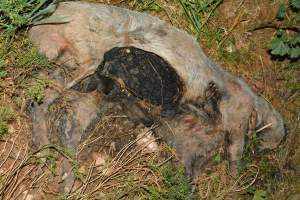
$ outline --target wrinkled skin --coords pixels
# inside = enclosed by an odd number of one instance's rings
[[[201,171],[203,167],[212,157],[214,155],[218,153],[219,149],[224,147],[225,137],[225,133],[220,125],[212,124],[206,122],[205,119],[202,119],[192,114],[182,114],[184,115],[177,116],[171,120],[166,119],[162,120],[162,126],[155,130],[157,135],[161,137],[163,141],[165,141],[176,149],[176,155],[180,161],[185,165],[186,171],[187,176],[192,180],[196,180]]]

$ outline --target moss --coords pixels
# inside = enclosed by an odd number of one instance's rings
[[[4,106],[0,106],[0,120],[3,121],[11,121],[15,119],[16,115],[14,111],[11,107]]]
[[[49,82],[46,80],[41,80],[37,79],[35,83],[35,84],[28,88],[27,92],[28,96],[38,103],[40,103],[39,104],[43,102],[45,96],[44,94],[45,90],[48,86]]]
[[[6,122],[5,121],[1,121],[0,119],[0,138],[8,133],[8,126]]]

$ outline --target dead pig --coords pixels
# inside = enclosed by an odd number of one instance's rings
[[[244,146],[244,138],[248,131],[248,122],[253,111],[257,113],[256,130],[268,124],[268,127],[261,132],[262,143],[260,148],[275,148],[280,142],[285,134],[282,117],[273,107],[262,98],[256,95],[244,81],[225,72],[220,66],[209,59],[201,49],[196,40],[183,31],[171,26],[165,22],[149,15],[111,6],[79,2],[62,2],[52,17],[64,16],[68,19],[69,23],[57,25],[46,25],[33,27],[30,32],[31,37],[40,50],[46,54],[51,61],[70,67],[70,77],[64,85],[67,89],[72,87],[85,78],[94,74],[98,66],[102,61],[105,53],[116,47],[126,47],[130,46],[154,53],[167,61],[177,73],[186,89],[182,95],[181,102],[189,102],[193,105],[200,105],[206,102],[205,92],[212,81],[222,96],[218,103],[219,114],[221,118],[223,130],[229,133],[229,138],[232,144],[229,149],[232,161],[237,161],[241,156]]]

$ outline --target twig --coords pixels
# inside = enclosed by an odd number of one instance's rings
[[[272,127],[272,123],[270,123],[266,125],[256,131],[256,133],[258,133],[264,130],[265,129],[270,127],[271,125]]]
[[[239,177],[235,182],[231,188],[232,191],[236,192],[240,192],[248,188],[252,185],[253,185],[257,178],[259,173],[259,168],[257,166],[253,165],[250,166],[253,167],[257,169],[256,174],[255,172],[255,176],[248,185],[235,189],[233,188],[237,188],[236,187],[239,182],[240,181],[241,181],[244,176],[247,175],[247,172],[246,172]]]
[[[288,25],[282,24],[277,23],[273,21],[265,21],[267,22],[262,22],[252,28],[246,31],[250,32],[258,30],[270,28],[273,29],[277,29],[290,30],[299,32],[300,30],[300,26],[295,24]]]
[[[201,26],[201,28],[206,25],[206,24],[210,18],[212,14],[213,12],[214,14],[214,12],[218,6],[222,3],[222,0],[220,0],[214,4],[214,6],[204,21]]]
[[[83,186],[80,192],[79,193],[81,196],[86,190],[90,180],[93,173],[93,171],[96,161],[94,160],[90,166],[86,179],[84,182]],[[79,199],[81,198],[76,198]]]
[[[18,136],[18,134],[14,139],[10,150],[9,150],[8,154],[1,164],[0,163],[0,168],[2,168],[3,164],[6,163],[7,159],[8,159],[10,154],[11,154],[12,151],[16,140]]]
[[[234,20],[234,22],[227,33],[225,35],[218,45],[218,50],[222,45],[225,41],[226,41],[228,37],[232,32],[236,26],[237,26],[240,21],[240,19],[243,14],[241,11]]]
[[[174,158],[174,155],[171,156],[163,161],[163,162],[157,165],[157,167],[160,167],[169,161]]]

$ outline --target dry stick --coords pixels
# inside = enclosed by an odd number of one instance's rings
[[[142,150],[146,148],[146,146],[147,146],[156,140],[157,139],[152,139],[154,140],[147,141],[149,142],[145,144],[137,151],[123,164],[126,165],[130,163],[134,160],[136,159],[136,155],[142,151],[144,151]],[[131,155],[131,152],[135,150],[134,148],[128,155]],[[143,156],[142,154],[139,156]]]
[[[84,150],[85,146],[86,146],[95,142],[98,141],[98,140],[103,138],[103,136],[102,135],[90,141],[89,141],[94,134],[94,133],[92,134],[84,141],[82,145],[80,145],[79,150],[77,154],[81,154],[79,153]],[[106,118],[108,119],[103,120],[103,122],[99,125],[97,125],[96,129],[98,129],[98,128],[103,126],[106,122],[107,123],[110,117]],[[122,116],[116,116],[119,117],[124,117]]]
[[[142,188],[146,186],[136,186],[132,188],[128,191],[121,195],[122,196],[117,197],[117,200],[119,200],[126,196],[131,192],[139,188]]]
[[[85,143],[83,143],[79,150],[77,154],[80,154],[85,148],[87,146],[94,143],[95,142],[99,140],[104,138],[102,135],[98,137],[97,137],[94,139]]]
[[[117,5],[122,3],[127,0],[120,0],[116,2],[112,2],[112,5]]]
[[[6,174],[10,174],[13,170],[15,165],[21,154],[22,149],[21,148],[17,154],[16,158],[15,158],[13,163],[11,164],[9,170],[8,168],[7,172],[4,173]]]
[[[0,196],[2,195],[4,197],[6,196],[6,192],[7,193],[12,190],[10,189],[13,188],[16,183],[17,179],[14,177],[16,176],[17,178],[20,171],[18,171],[14,174],[15,176],[10,176],[8,181],[7,179],[3,182],[5,183],[0,192]]]
[[[115,173],[112,174],[101,182],[93,191],[88,194],[92,194],[94,193],[98,190],[106,183],[117,175],[119,175],[121,169],[128,164],[132,162],[137,158],[136,155],[140,153],[142,150],[141,148],[140,150],[133,154],[126,162],[122,163],[122,166],[121,166],[116,169],[115,168]],[[126,151],[121,154],[123,157],[124,153],[129,149],[127,147],[126,150]],[[134,141],[137,141],[142,138],[138,138]],[[117,162],[121,161],[120,160],[119,158]],[[129,154],[133,151],[131,151],[128,155],[131,155]],[[113,169],[115,166],[114,164]],[[153,142],[152,140],[151,142]],[[126,155],[125,157],[127,157]]]
[[[105,179],[99,184],[98,185],[95,190],[92,191],[89,195],[90,195],[96,192],[101,188],[103,188],[101,187],[105,188],[105,184],[109,181],[120,176],[122,176],[121,172],[122,173],[123,171],[123,174],[126,170],[126,167],[125,169],[122,165],[121,167],[117,168],[115,172],[110,175],[110,176]]]
[[[150,173],[155,177],[155,181],[154,181],[156,185],[156,186],[160,188],[158,181],[158,179],[159,179],[153,171],[153,170],[150,169],[146,167],[142,167],[141,169],[137,168],[136,169],[134,168],[129,168],[129,170],[134,170],[138,171],[136,173],[143,171],[146,173],[141,177],[145,176]]]
[[[271,125],[272,127],[272,123],[268,123],[270,124],[267,124],[262,127],[256,131],[254,132],[258,133],[270,127]]]
[[[8,174],[3,181],[4,183],[0,189],[0,194],[3,194],[6,189],[7,191],[7,188],[9,188],[14,184],[11,184],[12,182],[11,178],[12,180],[14,177],[13,175],[16,173],[11,173],[13,168],[15,164],[15,162],[12,163],[14,164],[10,165],[10,169],[8,169],[8,171],[3,174]],[[17,160],[19,156],[19,155],[18,153]],[[8,157],[10,154],[9,152]]]
[[[113,162],[114,160],[117,164],[118,162],[123,156],[130,147],[142,138],[142,137],[138,138],[137,138],[123,147],[116,156],[115,158],[117,158],[116,162],[113,158]],[[147,135],[151,134],[151,131],[158,127],[158,125],[154,125],[144,134]]]
[[[30,185],[30,188],[33,188],[36,183],[43,178],[46,174],[44,171],[42,174],[33,181],[32,182]]]
[[[226,41],[228,37],[232,32],[236,26],[237,26],[240,21],[241,16],[243,15],[241,11],[234,20],[234,22],[227,33],[226,35],[225,33],[225,35],[221,41],[218,45],[218,50],[222,45],[225,41]]]
[[[6,164],[6,162],[14,147],[16,139],[18,136],[18,134],[14,139],[11,147],[10,151],[9,151],[7,156],[4,160],[0,165],[0,170],[5,162]]]
[[[104,184],[112,178],[118,176],[119,174],[119,170],[123,167],[118,167],[120,168],[114,169],[116,170],[109,175],[111,176],[109,176],[100,183],[97,185],[96,189],[95,189],[92,191],[84,195],[83,198],[86,197],[90,196],[91,195],[101,188]],[[92,180],[91,180],[87,183],[89,184],[98,180],[105,177],[105,173],[101,173],[100,176],[98,173],[98,177],[96,173],[95,177],[96,175],[97,177]],[[68,197],[68,199],[72,197],[73,196],[74,196],[74,194]],[[92,178],[91,176],[90,180]],[[106,170],[108,169],[107,167]]]
[[[19,174],[22,168],[27,165],[24,165],[25,162],[27,162],[27,156],[26,158],[27,153],[26,151],[26,155],[25,153],[24,158],[20,164],[15,168],[14,169],[7,172],[9,174],[6,178],[5,180],[5,184],[4,187],[1,188],[0,194],[2,194],[6,189],[7,191],[6,187],[7,188],[13,187],[17,180],[16,177],[18,177]],[[14,178],[16,180],[13,182]]]
[[[19,199],[19,196],[22,194],[24,194],[22,193],[26,191],[27,190],[35,188],[31,185],[33,184],[31,183],[29,187],[30,188],[25,188],[22,190],[16,195],[15,194],[15,199]],[[36,182],[37,178],[36,179],[31,182],[35,182]],[[26,199],[26,198],[25,197],[25,199]]]
[[[250,169],[249,168],[249,172],[245,173],[245,177],[244,175],[245,178],[241,179],[240,185],[244,185],[248,183],[249,181],[250,180],[246,178],[250,178],[254,175],[250,173],[255,173],[256,174],[260,171],[256,170],[258,171],[254,171]]]
[[[69,159],[71,159],[69,156],[59,150],[57,147],[49,145],[46,145],[29,156],[27,156],[27,151],[28,145],[26,149],[26,155],[25,153],[24,158],[22,162],[15,168],[8,173],[10,173],[8,177],[6,177],[6,181],[4,182],[9,183],[0,188],[0,194],[3,194],[4,191],[8,189],[7,188],[8,186],[9,191],[13,189],[14,189],[14,187],[16,183],[17,182],[13,180],[17,180],[16,178],[18,177],[20,172],[22,168],[26,166],[29,163],[27,163],[31,157],[37,153],[42,151],[46,149],[51,147],[56,149],[58,151],[64,156]],[[13,187],[12,189],[9,188]]]
[[[163,162],[157,165],[156,167],[160,167],[169,161],[174,158],[174,155],[171,156],[163,161]]]
[[[258,30],[270,28],[273,29],[281,29],[285,30],[300,31],[300,26],[298,26],[295,24],[288,25],[282,24],[277,23],[273,21],[264,21],[266,22],[262,22],[257,25],[253,28],[246,30],[249,32],[255,31]]]
[[[205,26],[208,21],[210,18],[212,14],[213,12],[214,14],[215,9],[221,4],[222,0],[219,0],[214,6],[204,21],[201,26],[201,27]]]
[[[257,178],[259,173],[259,168],[257,166],[253,165],[251,165],[251,166],[256,168],[257,170],[257,171],[254,178],[252,180],[249,184],[245,186],[240,188],[241,189],[234,189],[237,185],[240,180],[242,180],[242,177],[246,175],[246,172],[239,177],[235,182],[233,186],[231,187],[232,191],[236,192],[240,192],[248,188],[252,185],[253,185]]]
[[[17,188],[18,190],[18,187],[24,180],[29,179],[31,178],[27,177],[28,174],[32,172],[32,170],[37,166],[33,166],[32,168],[27,171],[19,181],[17,181],[13,188],[11,190],[9,194],[9,197],[13,197],[13,196],[15,192]],[[16,180],[18,180],[18,176],[16,176]],[[13,198],[8,198],[11,199]],[[19,173],[18,174],[19,176]]]
[[[1,158],[6,149],[6,147],[8,140],[5,140],[5,143],[3,148],[0,154],[0,158]],[[1,168],[1,167],[0,166],[0,168]]]
[[[143,138],[144,137],[140,137],[129,143],[123,147],[111,162],[111,163],[115,162],[114,163],[111,167],[112,169],[116,167],[119,164],[121,164],[121,166],[115,169],[115,173],[114,171],[110,176],[105,179],[99,184],[97,186],[94,190],[87,194],[87,195],[91,195],[101,188],[106,183],[113,178],[117,177],[120,173],[120,170],[124,170],[124,166],[132,162],[136,159],[136,155],[142,150],[140,150],[135,153],[130,157],[128,159],[126,162],[120,163],[121,160],[124,155],[129,148],[135,143],[139,140]],[[105,173],[103,173],[98,176],[89,182],[90,183],[95,181],[99,179],[104,176]],[[152,126],[150,130],[148,130],[144,135],[145,137],[148,133],[149,135],[153,129],[157,127],[158,126]],[[123,159],[125,159],[136,149],[134,149],[130,151]],[[149,143],[150,143],[154,141],[150,141]],[[145,146],[148,145],[147,143]]]
[[[118,167],[120,168],[116,169],[115,173],[113,173],[109,176],[96,186],[96,188],[87,194],[88,196],[93,194],[99,190],[103,185],[113,178],[118,176],[119,174],[120,176],[120,169],[122,169],[122,167]]]
[[[170,15],[166,8],[163,6],[162,8],[163,10],[167,16],[171,25],[175,25],[174,24]]]
[[[168,122],[165,122],[165,123],[173,135],[174,137],[176,135],[172,128]]]
[[[86,179],[84,182],[84,184],[80,192],[78,193],[81,195],[86,191],[87,187],[92,175],[93,171],[96,161],[95,159],[90,166]]]

